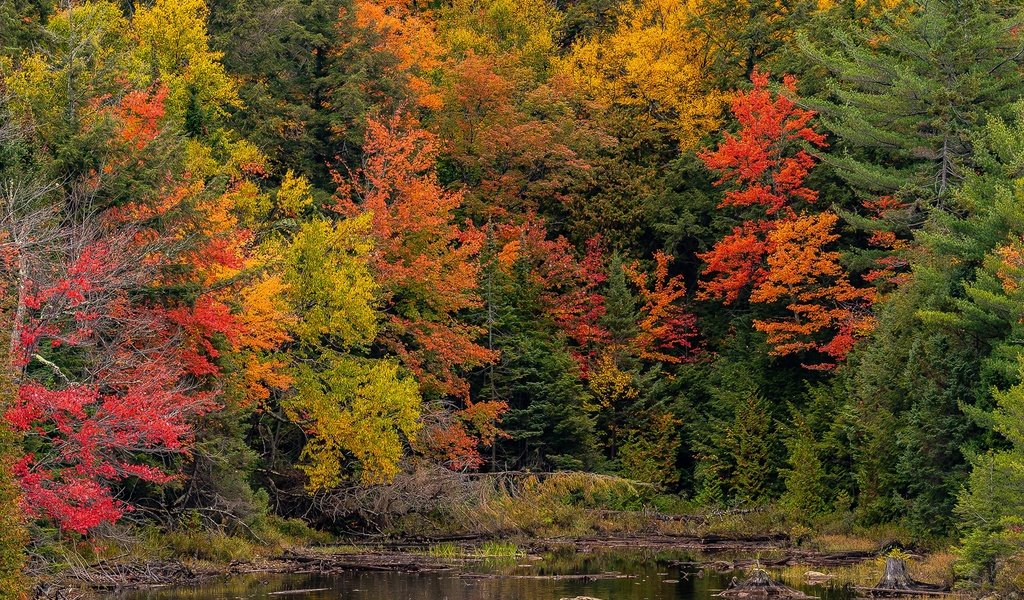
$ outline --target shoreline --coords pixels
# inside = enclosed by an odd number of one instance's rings
[[[42,578],[36,589],[35,598],[86,598],[96,594],[195,584],[217,578],[258,574],[329,574],[350,571],[447,572],[469,573],[467,566],[488,559],[507,559],[542,560],[540,554],[561,551],[583,554],[610,551],[634,550],[691,552],[706,555],[693,562],[702,568],[722,572],[748,569],[756,565],[771,569],[816,568],[855,568],[883,553],[884,547],[874,552],[855,550],[840,552],[817,551],[794,546],[786,535],[703,536],[651,534],[539,538],[518,541],[515,546],[523,553],[510,556],[486,556],[469,553],[474,546],[465,542],[455,548],[463,554],[440,556],[428,554],[433,543],[451,544],[445,540],[397,540],[375,546],[338,544],[292,547],[272,556],[222,563],[176,559],[141,561],[110,559],[81,567],[72,567],[57,575]],[[834,584],[855,585],[857,581],[846,581],[836,576]]]

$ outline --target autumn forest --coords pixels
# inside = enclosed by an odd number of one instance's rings
[[[638,515],[724,515],[761,534],[879,536],[950,555],[949,585],[978,594],[1024,587],[1024,4],[1011,0],[0,0],[0,310],[4,369],[0,370],[0,598],[19,598],[72,552],[83,564],[156,546],[215,560],[349,536],[550,535],[629,529]]]

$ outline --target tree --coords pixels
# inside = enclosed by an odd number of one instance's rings
[[[228,367],[227,355],[248,354],[267,343],[262,329],[239,318],[230,299],[247,296],[243,272],[254,238],[244,224],[256,214],[259,194],[251,178],[262,173],[262,157],[253,147],[216,128],[216,119],[190,130],[190,108],[200,99],[211,115],[221,115],[235,100],[226,75],[206,43],[203,4],[156,2],[127,19],[114,4],[99,2],[72,6],[50,17],[47,47],[22,57],[3,74],[3,87],[12,91],[11,120],[26,133],[23,152],[9,163],[17,170],[5,210],[5,285],[15,298],[11,311],[12,343],[9,360],[19,392],[6,412],[28,451],[15,466],[30,514],[51,519],[66,530],[84,533],[129,511],[133,497],[180,478],[189,452],[197,450],[196,424],[219,408],[238,409],[231,394],[221,394],[235,380],[266,371],[256,360],[242,376]],[[188,35],[174,35],[175,26],[194,24]],[[47,115],[63,114],[59,122],[43,123]],[[207,457],[196,451],[191,467]]]
[[[363,358],[351,352],[372,342],[377,334],[379,315],[377,308],[379,288],[373,280],[368,259],[372,246],[369,235],[369,214],[356,219],[335,224],[320,220],[309,221],[297,232],[286,250],[283,282],[292,323],[290,329],[295,341],[289,353],[294,390],[281,401],[285,414],[309,435],[301,452],[310,490],[330,489],[341,483],[351,466],[343,461],[344,456],[354,457],[363,483],[389,482],[399,470],[399,464],[404,455],[405,440],[412,439],[420,428],[420,397],[417,382],[401,374],[392,360]]]
[[[795,101],[783,94],[776,95],[767,89],[768,75],[754,72],[752,90],[736,95],[731,107],[740,125],[736,135],[727,134],[717,149],[699,155],[706,165],[720,173],[719,185],[729,184],[721,205],[745,210],[750,217],[701,256],[711,277],[703,282],[702,296],[736,303],[749,289],[748,303],[769,306],[783,301],[790,315],[783,319],[756,319],[753,327],[766,333],[774,355],[785,355],[813,351],[839,362],[845,357],[857,340],[869,333],[875,323],[869,311],[874,295],[873,290],[856,288],[841,265],[839,253],[824,248],[841,237],[834,230],[839,218],[830,212],[811,214],[804,212],[818,200],[818,194],[804,183],[816,161],[800,144],[824,147],[824,137],[809,124],[815,113],[797,107]],[[787,77],[784,83],[790,95],[795,93],[795,80]],[[810,363],[809,368],[833,368],[834,362]]]
[[[634,127],[663,131],[674,138],[682,149],[692,149],[703,136],[717,127],[725,98],[709,82],[710,57],[705,35],[688,27],[692,14],[690,5],[670,0],[645,0],[625,7],[617,19],[617,27],[610,33],[577,42],[561,64],[604,111],[621,111]]]
[[[817,443],[811,430],[801,418],[794,421],[794,432],[785,440],[789,453],[789,468],[785,474],[786,491],[781,500],[797,519],[806,521],[825,511],[827,505],[826,474],[818,453]]]
[[[848,152],[829,155],[828,161],[850,185],[866,195],[898,194],[915,209],[924,210],[943,203],[972,167],[973,133],[980,128],[987,113],[999,111],[1013,99],[1020,84],[1021,39],[1016,32],[1021,22],[1020,12],[987,0],[960,2],[929,0],[911,5],[891,19],[879,19],[862,31],[836,31],[833,39],[837,52],[804,42],[802,48],[832,73],[828,102],[813,103],[822,113],[825,126],[839,137]]]
[[[391,70],[404,80],[412,101],[417,106],[428,109],[440,109],[441,99],[430,79],[434,72],[440,67],[442,50],[434,31],[434,24],[428,15],[421,15],[415,3],[409,0],[356,0],[353,5],[356,26],[374,34],[373,47],[375,51],[389,54],[397,60]]]
[[[725,444],[733,465],[732,490],[736,498],[743,502],[756,504],[769,498],[773,481],[773,462],[772,457],[774,440],[772,435],[773,419],[763,397],[755,393],[740,399],[736,406],[733,421],[727,426]]]
[[[17,597],[24,592],[23,570],[26,560],[24,552],[28,537],[25,519],[21,509],[21,491],[13,468],[20,455],[20,444],[13,428],[5,421],[0,427],[0,541],[0,596]],[[4,97],[0,94],[0,179],[8,182],[0,193],[0,198],[7,207],[13,205],[14,177],[18,173],[13,167],[25,133],[12,126]],[[0,409],[6,413],[18,391],[8,359],[0,375]],[[9,286],[5,286],[0,292],[3,314],[7,320],[13,312],[16,297]],[[10,352],[13,329],[5,326],[0,337],[0,347]]]
[[[875,326],[874,316],[868,310],[874,298],[873,288],[854,288],[840,263],[838,252],[824,250],[823,246],[836,241],[840,236],[832,231],[839,217],[827,212],[816,216],[800,217],[780,223],[768,236],[768,243],[772,249],[766,260],[768,273],[763,283],[754,287],[750,297],[751,302],[769,304],[781,300],[787,303],[786,307],[793,315],[793,319],[777,320],[755,320],[754,327],[766,334],[775,354],[784,355],[814,349],[837,361],[845,358],[858,339],[864,338]],[[815,334],[822,331],[833,332],[832,337],[823,343],[815,339]],[[828,363],[814,367],[830,368]]]
[[[374,268],[381,285],[390,318],[381,333],[381,341],[399,356],[427,387],[448,395],[465,396],[467,386],[458,373],[458,368],[480,366],[493,359],[493,355],[474,341],[482,332],[459,319],[459,312],[479,307],[477,255],[482,243],[482,236],[470,225],[460,226],[453,215],[462,197],[441,188],[433,171],[437,152],[436,136],[422,129],[412,116],[397,114],[385,122],[370,120],[365,147],[367,161],[351,182],[340,181],[338,210],[349,213],[365,211],[371,213],[377,250],[374,256]]]
[[[992,118],[972,141],[975,169],[944,201],[949,211],[934,211],[898,256],[912,264],[913,270],[902,275],[902,282],[888,294],[879,312],[875,336],[850,365],[857,417],[867,425],[859,462],[872,471],[861,491],[870,490],[858,508],[872,520],[902,517],[921,531],[932,532],[953,526],[955,497],[970,470],[965,454],[982,453],[995,442],[962,414],[992,408],[992,387],[1004,389],[1015,382],[1017,350],[1009,340],[1015,339],[1017,326],[1014,249],[1023,230],[1018,195],[1019,115],[1012,119]],[[887,457],[876,464],[873,456]]]
[[[630,348],[635,351],[640,359],[676,363],[685,359],[676,353],[686,353],[694,348],[693,340],[697,335],[695,317],[684,310],[679,302],[687,294],[681,276],[670,276],[668,270],[671,257],[659,251],[654,255],[655,267],[649,284],[648,275],[640,271],[636,264],[623,269],[637,288],[640,302],[639,312],[638,333],[629,343]]]
[[[487,263],[487,276],[491,290],[488,296],[488,310],[493,316],[490,338],[499,358],[489,370],[480,392],[481,398],[506,402],[509,410],[502,419],[502,429],[509,437],[499,440],[495,450],[496,468],[518,466],[536,469],[560,469],[574,470],[592,468],[599,460],[592,416],[586,409],[589,398],[580,374],[582,358],[574,355],[568,332],[555,319],[549,303],[558,299],[550,274],[545,267],[549,257],[556,266],[552,271],[558,275],[557,265],[566,264],[547,249],[561,245],[544,239],[544,228],[536,228],[536,236],[517,228],[511,228],[520,232],[519,237],[508,241],[494,260]]]
[[[338,210],[346,214],[372,213],[372,233],[376,248],[372,256],[374,274],[381,287],[382,301],[387,318],[376,341],[396,355],[417,378],[425,393],[441,400],[448,396],[462,400],[465,410],[470,410],[469,387],[462,373],[466,369],[480,367],[496,359],[496,353],[476,342],[483,330],[462,317],[465,312],[480,308],[478,255],[484,238],[471,224],[458,225],[453,214],[461,202],[461,195],[442,189],[433,170],[437,154],[437,137],[424,130],[411,115],[396,114],[387,121],[368,121],[365,165],[348,180],[339,179]],[[437,425],[443,429],[465,427],[465,418],[452,424],[450,410],[440,409]],[[500,416],[500,404],[479,406],[474,414]],[[442,440],[451,433],[439,435],[428,426],[424,433],[426,439]],[[490,427],[480,423],[484,439],[491,438]]]
[[[972,461],[972,471],[966,487],[960,494],[956,510],[966,526],[961,548],[960,572],[983,584],[992,584],[997,573],[997,561],[1020,552],[1024,544],[1020,529],[1024,521],[1024,505],[1021,501],[1021,492],[1024,488],[1024,430],[1020,427],[1024,416],[1024,385],[1018,383],[1009,388],[995,393],[997,404],[993,413],[979,416],[1010,444],[1007,448],[976,455]]]

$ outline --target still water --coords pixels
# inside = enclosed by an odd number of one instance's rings
[[[539,558],[473,562],[455,571],[424,573],[373,571],[352,571],[329,575],[245,575],[205,581],[193,587],[163,588],[110,596],[122,600],[239,600],[243,599],[294,600],[555,600],[584,596],[606,600],[712,600],[717,592],[725,588],[733,576],[743,577],[741,572],[721,573],[701,570],[688,555],[638,550],[611,550],[582,554],[569,553],[549,554]],[[784,582],[822,600],[849,600],[853,595],[842,589],[804,585],[792,581]],[[604,578],[590,580],[544,578],[538,576],[602,574]]]

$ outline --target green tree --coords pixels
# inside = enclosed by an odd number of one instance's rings
[[[763,396],[755,392],[742,396],[736,405],[733,420],[726,430],[726,448],[733,462],[732,489],[735,499],[745,503],[761,503],[770,497],[776,474],[774,457],[775,425],[767,403]]]
[[[489,299],[490,310],[494,312],[493,345],[500,353],[498,363],[490,369],[490,379],[481,391],[487,400],[504,400],[510,408],[502,420],[502,428],[509,436],[497,449],[498,464],[513,465],[517,464],[539,469],[591,469],[597,465],[599,455],[592,417],[585,408],[589,396],[580,376],[578,365],[570,352],[565,337],[547,317],[541,304],[540,293],[532,278],[529,265],[521,259],[506,272],[492,265],[484,276],[495,288]]]
[[[784,473],[786,491],[782,498],[782,503],[799,519],[806,520],[825,511],[827,507],[826,473],[819,455],[818,445],[813,432],[801,415],[795,414],[791,434],[786,440],[789,456],[788,460],[789,466]]]
[[[383,106],[396,106],[407,95],[394,75],[395,57],[372,49],[373,33],[357,27],[352,0],[210,0],[210,28],[213,46],[224,53],[223,64],[240,82],[239,95],[246,107],[232,114],[237,128],[269,155],[276,174],[291,169],[308,178],[315,188],[329,192],[334,190],[331,171],[338,159],[355,166],[364,135],[365,117]]]
[[[997,406],[993,412],[979,416],[1010,444],[1008,448],[976,455],[972,461],[972,471],[966,486],[959,497],[956,510],[963,523],[965,534],[961,541],[959,572],[978,583],[989,584],[996,580],[998,560],[1024,551],[1024,534],[1020,533],[1024,525],[1024,383],[1018,383],[1007,389],[995,392]],[[1020,376],[1024,377],[1024,360],[1021,360]]]
[[[1001,110],[1016,95],[1021,83],[1022,41],[1015,32],[1023,15],[1014,5],[991,0],[922,0],[869,22],[865,29],[837,30],[829,47],[802,42],[803,49],[832,73],[827,100],[815,104],[828,128],[837,135],[846,151],[830,153],[826,159],[849,184],[868,195],[901,192],[911,200],[926,201],[925,207],[946,196],[963,179],[973,160],[973,134],[982,126],[987,113]]]

